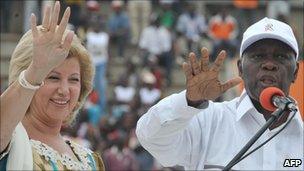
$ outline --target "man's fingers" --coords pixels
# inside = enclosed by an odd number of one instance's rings
[[[50,30],[51,32],[55,32],[56,26],[57,28],[58,16],[59,18],[60,5],[59,1],[56,1],[55,4],[54,8],[52,12],[52,14],[50,26]]]
[[[31,29],[33,37],[34,40],[38,35],[38,32],[36,20],[36,17],[32,12],[30,20],[31,22]]]
[[[71,46],[74,35],[74,32],[73,31],[69,31],[69,32],[66,36],[64,41],[62,45],[62,48],[66,50],[69,50]]]
[[[207,48],[203,47],[201,50],[201,69],[204,73],[205,72],[209,70],[209,53]]]
[[[49,29],[50,23],[50,19],[51,7],[47,5],[45,8],[44,14],[42,22],[42,26],[47,29]]]
[[[221,86],[221,92],[223,93],[229,89],[241,83],[242,81],[243,80],[239,77],[235,77],[237,78],[234,78],[228,81],[222,85]]]
[[[222,50],[217,57],[214,63],[213,64],[212,68],[210,69],[217,72],[220,70],[220,69],[223,63],[226,56],[226,52],[223,50]]]
[[[193,74],[196,75],[200,73],[201,71],[200,67],[197,61],[195,54],[192,52],[189,54],[189,59],[192,71]]]
[[[187,63],[185,61],[182,65],[183,70],[185,74],[187,80],[191,79],[193,76],[191,66]]]

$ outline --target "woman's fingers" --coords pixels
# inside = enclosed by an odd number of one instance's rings
[[[235,77],[237,78],[234,78],[228,81],[222,85],[221,84],[221,88],[220,86],[221,93],[223,93],[229,89],[241,83],[242,81],[243,80],[239,77]]]
[[[51,7],[47,5],[45,8],[44,14],[42,22],[42,27],[44,28],[49,29],[50,25],[50,19]]]
[[[69,32],[65,38],[64,43],[63,41],[62,47],[63,49],[68,51],[70,49],[74,35],[74,32],[73,31],[69,31]]]
[[[51,42],[55,42],[57,46],[58,46],[64,50],[68,50],[67,51],[70,49],[74,34],[74,32],[69,32],[64,39],[62,43],[62,38],[67,26],[71,11],[69,6],[65,11],[58,27],[57,29],[58,18],[59,20],[60,6],[60,2],[58,1],[56,1],[54,6],[52,10],[51,11],[51,7],[47,6],[45,10],[43,19],[42,23],[42,27],[48,29],[51,33],[55,33],[51,35],[53,36],[49,36]]]
[[[57,2],[56,0],[54,8],[52,12],[50,27],[50,31],[54,33],[56,29],[59,15],[60,8],[60,4],[58,0]]]
[[[65,11],[61,21],[57,30],[56,35],[56,39],[61,42],[63,34],[66,29],[70,15],[70,7],[68,7]]]
[[[195,54],[192,52],[189,54],[189,59],[192,70],[192,72],[194,75],[198,75],[201,71],[200,67],[197,61]]]
[[[36,18],[36,17],[32,12],[31,16],[30,21],[31,19],[31,29],[33,37],[34,40],[38,35],[37,25]]]
[[[207,48],[203,47],[201,50],[201,69],[204,73],[205,72],[209,70],[209,53]]]
[[[224,60],[226,56],[226,52],[223,50],[222,50],[217,57],[211,69],[213,71],[218,72],[223,64]]]

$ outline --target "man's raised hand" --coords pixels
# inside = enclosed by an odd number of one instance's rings
[[[192,102],[196,102],[204,100],[214,100],[218,97],[222,95],[225,91],[233,87],[238,84],[242,81],[240,77],[237,77],[230,80],[223,84],[218,80],[220,68],[222,67],[224,60],[226,56],[226,51],[221,51],[212,65],[213,66],[209,66],[209,53],[207,49],[203,47],[201,50],[201,59],[202,60],[198,61],[194,53],[190,52],[188,62],[183,62],[183,69],[186,76],[186,96],[188,100]]]

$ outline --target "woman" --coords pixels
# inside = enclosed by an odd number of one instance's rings
[[[42,26],[37,27],[35,14],[31,14],[31,30],[24,35],[19,42],[12,56],[9,73],[9,87],[1,96],[1,143],[0,170],[6,169],[9,170],[104,170],[103,162],[97,154],[68,140],[64,139],[60,134],[61,127],[65,124],[71,123],[86,97],[92,88],[92,82],[94,70],[87,51],[72,31],[66,30],[70,13],[69,6],[65,11],[62,19],[58,27],[57,24],[60,8],[60,3],[56,1],[53,10],[47,6],[42,22]]]

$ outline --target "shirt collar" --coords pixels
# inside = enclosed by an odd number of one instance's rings
[[[294,121],[295,119],[302,130],[303,130],[303,122],[300,112],[298,105],[297,108],[298,110],[294,118],[293,119]]]
[[[236,121],[239,121],[246,113],[250,113],[248,111],[252,110],[256,110],[253,105],[250,98],[249,97],[245,90],[246,89],[244,89],[241,94],[237,103],[237,107],[236,105],[237,110]]]
[[[239,121],[245,114],[249,114],[249,111],[253,110],[257,112],[254,113],[258,113],[258,112],[255,108],[245,89],[244,89],[241,94],[237,103],[236,109],[237,107],[236,121]],[[297,120],[296,121],[300,127],[301,128],[303,129],[303,123],[298,107],[298,111],[293,119],[293,120]]]

